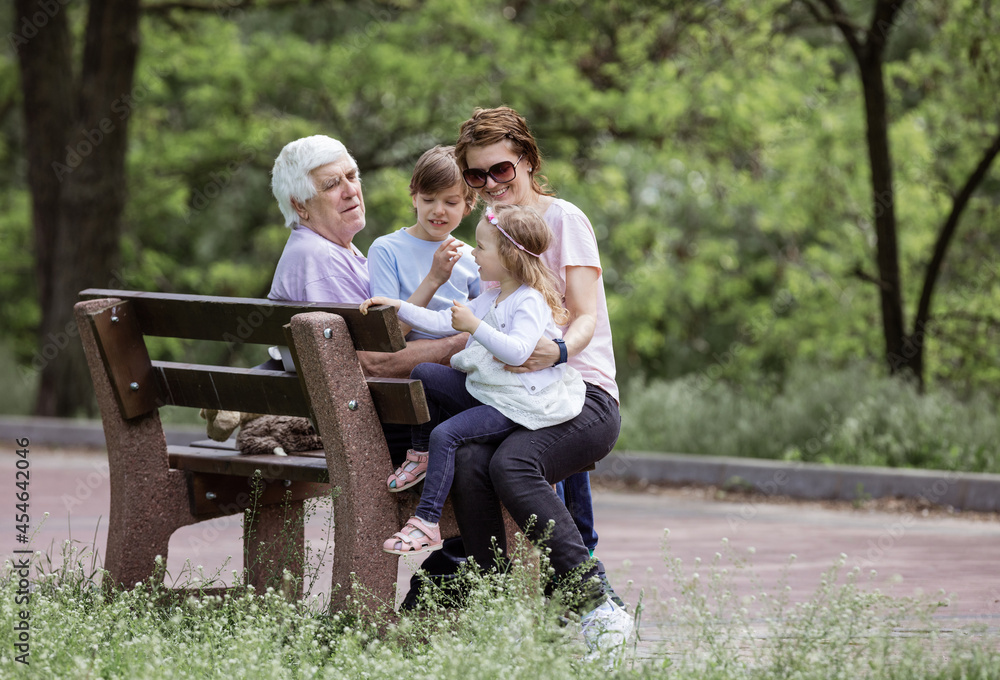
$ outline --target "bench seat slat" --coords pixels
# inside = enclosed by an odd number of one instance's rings
[[[406,345],[394,310],[389,306],[372,307],[364,317],[355,304],[293,302],[279,302],[266,299],[189,295],[90,288],[80,292],[80,299],[115,298],[131,301],[136,313],[141,331],[145,335],[188,339],[275,345],[284,345],[286,341],[282,328],[295,314],[319,311],[331,312],[344,318],[357,350],[393,352],[403,349]]]
[[[325,456],[317,456],[313,451],[308,455],[297,454],[286,456],[264,455],[240,455],[234,452],[185,446],[168,446],[169,465],[172,469],[247,477],[253,476],[258,469],[265,479],[287,479],[293,481],[328,483],[329,477]]]
[[[210,439],[198,440],[189,443],[185,448],[188,448],[200,451],[205,449],[227,453],[235,455],[239,452],[236,446],[236,437],[232,437],[222,442]],[[298,457],[325,458],[325,452],[321,449],[310,451],[303,451],[295,452],[294,455]]]

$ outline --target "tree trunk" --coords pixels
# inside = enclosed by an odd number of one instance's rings
[[[871,172],[874,223],[877,242],[876,255],[886,359],[893,374],[911,371],[918,382],[922,382],[921,354],[914,351],[907,337],[904,317],[894,204],[893,174],[889,146],[888,125],[881,45],[873,46],[871,40],[857,55],[864,94],[868,149]]]
[[[28,181],[31,189],[35,247],[36,274],[40,306],[43,310],[50,307],[52,274],[52,246],[56,239],[62,183],[57,181],[50,166],[51,161],[65,154],[63,147],[68,140],[73,118],[73,107],[69,93],[73,92],[71,45],[66,12],[59,8],[40,30],[33,18],[39,7],[34,0],[16,0],[14,25],[23,41],[18,39],[14,44],[18,51],[22,84],[26,155],[28,162]]]
[[[911,372],[921,386],[923,377],[922,353],[915,352],[907,335],[904,316],[894,203],[893,174],[889,143],[887,102],[883,68],[884,50],[898,13],[902,10],[905,0],[875,0],[870,26],[864,30],[854,22],[838,0],[820,0],[827,12],[825,16],[813,2],[804,0],[805,7],[822,23],[838,27],[858,65],[864,97],[867,145],[871,175],[873,219],[876,236],[876,259],[886,360],[892,374]]]
[[[91,286],[105,287],[112,281],[119,253],[122,213],[125,201],[125,157],[134,73],[139,43],[138,28],[139,0],[90,0],[81,73],[74,84],[71,65],[72,48],[65,8],[53,2],[54,11],[34,37],[19,45],[30,186],[33,201],[36,265],[42,316],[39,333],[39,350],[32,367],[41,372],[35,409],[37,415],[70,416],[82,410],[93,413],[93,394],[71,310],[80,289]],[[16,0],[17,18],[34,16],[40,7],[36,1]]]

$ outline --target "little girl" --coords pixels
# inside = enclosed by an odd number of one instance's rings
[[[419,364],[410,376],[422,381],[430,409],[431,421],[413,428],[412,448],[407,454],[409,469],[399,468],[388,480],[389,491],[397,492],[425,480],[419,506],[403,528],[383,543],[384,551],[395,554],[414,554],[441,549],[442,543],[438,522],[453,480],[455,451],[467,441],[498,442],[519,426],[534,430],[568,421],[581,413],[586,388],[579,372],[563,363],[538,371],[515,373],[504,370],[504,365],[519,366],[529,357],[542,336],[561,343],[561,334],[556,324],[569,321],[552,275],[540,258],[553,236],[543,218],[531,207],[499,205],[488,209],[476,229],[477,244],[473,254],[482,280],[499,283],[465,305],[455,302],[452,308],[435,312],[395,299],[374,296],[359,307],[364,314],[371,305],[393,305],[404,323],[437,335],[469,332],[471,336],[466,348],[451,359],[452,368],[432,363]]]

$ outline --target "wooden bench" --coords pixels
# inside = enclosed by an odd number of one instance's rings
[[[394,605],[397,558],[380,551],[381,542],[400,527],[412,511],[416,495],[379,492],[392,465],[380,423],[416,424],[430,419],[420,381],[364,377],[356,354],[358,350],[394,352],[406,346],[393,309],[376,307],[363,317],[353,305],[285,303],[261,299],[212,297],[98,289],[81,291],[75,312],[102,416],[108,450],[111,487],[110,525],[104,565],[114,583],[129,587],[156,575],[155,557],[166,559],[170,535],[180,527],[244,511],[244,561],[248,582],[260,589],[276,583],[285,568],[301,580],[304,569],[304,500],[340,489],[334,500],[334,541],[331,607],[338,608],[349,594],[352,575],[375,597]],[[325,450],[286,456],[241,456],[229,445],[167,446],[158,409],[167,405],[313,417]],[[144,336],[289,346],[297,373],[150,360]],[[250,480],[258,472],[265,482],[256,502]]]

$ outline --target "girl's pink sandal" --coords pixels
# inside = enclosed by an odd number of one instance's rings
[[[383,545],[383,550],[388,553],[399,555],[410,555],[433,551],[441,549],[443,545],[439,527],[429,527],[417,517],[411,517],[401,530],[385,541]]]
[[[387,478],[387,485],[390,492],[399,492],[411,487],[423,480],[426,475],[428,464],[428,453],[422,453],[409,449],[406,454],[406,461]]]

